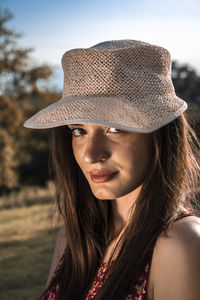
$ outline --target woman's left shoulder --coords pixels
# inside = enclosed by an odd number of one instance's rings
[[[158,239],[155,247],[155,251],[161,255],[166,254],[166,258],[171,258],[169,259],[177,258],[178,255],[184,258],[185,265],[192,260],[196,259],[200,259],[200,218],[196,216],[187,216],[176,221],[169,225],[168,229],[160,235]],[[188,262],[187,257],[189,260]]]
[[[159,237],[160,242],[165,243],[172,243],[179,247],[183,248],[189,246],[189,247],[197,245],[198,247],[200,240],[200,218],[196,216],[188,216],[181,218],[178,220],[169,225],[168,229]],[[190,244],[191,240],[193,241],[192,245]]]
[[[153,283],[154,296],[153,300],[178,299],[186,300],[188,299],[195,300],[199,299],[200,291],[199,280],[200,282],[200,218],[195,216],[187,216],[176,221],[169,226],[165,233],[160,236],[157,241],[154,249],[151,267],[151,275]]]

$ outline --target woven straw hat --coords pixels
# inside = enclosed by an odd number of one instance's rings
[[[100,43],[89,48],[82,48],[69,50],[62,56],[62,65],[64,73],[64,85],[62,98],[56,102],[39,111],[24,123],[24,127],[39,129],[51,128],[76,123],[87,123],[103,125],[136,132],[148,133],[156,130],[172,121],[187,109],[187,105],[185,101],[176,96],[173,84],[171,78],[171,57],[169,52],[165,48],[140,41],[134,40],[113,40]]]

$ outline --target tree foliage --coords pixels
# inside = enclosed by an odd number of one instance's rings
[[[38,85],[39,80],[46,81],[52,74],[52,69],[47,65],[33,65],[30,55],[33,49],[19,47],[18,40],[21,35],[10,29],[7,24],[13,17],[10,11],[0,9],[0,193],[16,188],[24,184],[34,184],[45,185],[48,175],[47,173],[48,169],[49,145],[48,130],[31,130],[23,127],[23,122],[39,110],[58,100],[61,96],[57,90],[53,91],[48,87],[40,89]],[[189,111],[196,124],[200,123],[200,78],[195,69],[186,64],[180,65],[175,61],[172,62],[172,76],[177,95],[188,102],[189,106]]]
[[[197,127],[200,122],[200,77],[195,69],[190,66],[187,64],[179,65],[177,61],[173,61],[172,64],[172,77],[176,92],[179,97],[183,99],[188,103],[189,111],[191,117],[195,122]]]
[[[11,13],[7,10],[0,10],[0,192],[19,187],[22,184],[33,184],[37,183],[44,184],[47,179],[48,147],[48,135],[47,131],[37,132],[23,128],[24,121],[40,109],[60,98],[60,94],[56,91],[52,91],[47,87],[41,90],[38,86],[38,81],[48,79],[52,74],[52,69],[47,65],[33,65],[30,55],[32,51],[32,48],[25,49],[18,46],[18,39],[21,35],[8,28],[7,24],[13,17]]]

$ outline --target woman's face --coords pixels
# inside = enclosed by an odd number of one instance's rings
[[[120,130],[116,128],[93,124],[72,124],[67,126],[72,130],[72,146],[75,158],[87,180],[95,197],[99,199],[117,199],[131,192],[141,185],[148,174],[151,163],[153,145],[151,134],[144,134]],[[103,174],[98,174],[99,171],[106,171],[113,174],[108,174],[102,177]]]

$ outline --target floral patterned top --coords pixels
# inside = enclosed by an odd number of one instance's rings
[[[138,279],[137,283],[134,287],[134,291],[133,293],[129,293],[127,297],[126,296],[126,300],[147,300],[147,284],[149,271],[152,257],[152,254],[143,271],[140,275]],[[112,269],[112,267],[114,263],[114,261],[113,260],[110,264],[103,262],[101,264],[98,270],[94,280],[91,286],[85,299],[86,300],[92,300],[102,285],[104,280],[108,277]],[[44,295],[43,300],[57,300],[59,291],[59,285],[57,285],[57,286],[51,289]],[[62,261],[65,254],[65,252],[64,252],[54,272],[53,277],[53,279],[56,275],[59,269],[62,264]],[[195,215],[189,212],[184,212],[180,214],[179,214],[175,220],[175,221],[179,219],[188,216],[193,215]],[[108,267],[108,270],[105,277],[104,276],[107,269]]]
[[[147,286],[147,280],[149,268],[151,260],[150,259],[148,263],[145,267],[145,268],[141,274],[135,287],[135,291],[136,292],[132,293],[131,292],[127,295],[126,300],[147,300],[146,296],[147,292],[146,290]],[[93,299],[97,292],[101,287],[103,283],[104,275],[105,272],[107,268],[109,268],[107,273],[105,277],[106,278],[108,277],[111,271],[114,262],[111,262],[109,266],[107,263],[101,263],[101,265],[98,271],[94,281],[85,299],[85,300],[89,300]]]

